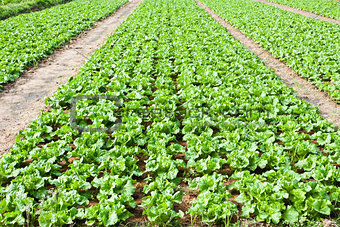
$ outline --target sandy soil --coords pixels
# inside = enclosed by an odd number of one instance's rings
[[[81,34],[70,42],[58,50],[47,59],[40,63],[37,67],[33,68],[26,72],[18,79],[14,83],[8,84],[3,87],[4,91],[0,93],[0,155],[5,152],[9,151],[9,148],[14,144],[15,138],[19,131],[22,130],[29,125],[31,120],[37,117],[44,108],[46,108],[44,102],[45,98],[50,96],[56,91],[58,87],[65,83],[69,78],[77,75],[79,69],[84,63],[87,57],[97,49],[104,44],[106,40],[125,19],[135,10],[142,0],[132,0],[123,6],[110,16],[94,25],[91,29]]]
[[[252,0],[254,1],[264,3],[268,5],[276,6],[277,7],[284,10],[302,15],[302,16],[315,18],[321,20],[333,23],[338,24],[340,25],[340,20],[335,19],[323,16],[310,12],[294,8],[284,5],[279,4],[277,3],[269,2],[265,0]]]
[[[253,40],[249,38],[242,33],[237,29],[217,15],[209,8],[202,3],[196,0],[197,4],[202,8],[212,17],[223,26],[226,27],[227,31],[237,40],[243,45],[257,56],[265,63],[267,67],[273,69],[275,72],[287,86],[292,87],[298,97],[307,101],[313,105],[318,107],[321,113],[320,114],[338,127],[340,126],[340,106],[334,101],[330,99],[327,93],[323,92],[319,90],[313,85],[308,81],[299,76],[295,71],[290,68],[281,61],[277,59],[270,53],[265,49],[260,46]]]

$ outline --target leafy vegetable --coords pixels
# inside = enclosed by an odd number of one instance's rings
[[[126,2],[126,0],[96,0],[92,1],[76,0],[66,4],[53,7],[42,11],[25,14],[10,18],[6,20],[0,21],[0,89],[5,84],[19,77],[25,69],[32,65],[37,64],[42,59],[53,53],[54,50],[80,33],[93,25],[93,23],[109,15]]]
[[[55,5],[69,2],[70,0],[2,0],[0,3],[0,20],[15,16],[21,13],[28,13],[32,11],[48,8]]]
[[[244,0],[226,0],[228,1],[220,0],[216,1],[208,0],[201,1],[212,9],[224,19],[240,30],[243,33],[254,40],[269,51],[277,58],[281,60],[303,77],[309,80],[321,90],[328,92],[331,98],[340,103],[340,74],[339,67],[340,58],[336,50],[340,48],[339,40],[340,32],[340,25],[323,21],[313,18],[309,18],[268,5],[250,0],[242,1]],[[329,5],[336,3],[337,7],[330,7],[337,11],[339,4],[334,2],[329,1]],[[310,0],[307,4],[302,3],[306,8],[310,4]],[[302,2],[300,0],[293,2]]]
[[[281,4],[286,5],[303,10],[309,11],[318,14],[328,17],[334,18],[336,19],[340,19],[340,7],[339,3],[335,1],[323,0],[294,0],[268,0],[271,2],[275,2]]]

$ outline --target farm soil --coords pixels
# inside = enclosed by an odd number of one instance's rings
[[[264,48],[259,45],[253,40],[244,35],[241,31],[234,27],[216,14],[209,8],[202,3],[196,0],[197,4],[202,8],[212,17],[219,23],[226,28],[229,33],[237,40],[243,45],[257,56],[265,63],[267,67],[272,69],[275,71],[276,75],[280,77],[283,82],[294,90],[297,97],[305,100],[310,103],[314,106],[318,107],[321,116],[325,118],[339,128],[340,124],[340,106],[327,95],[328,94],[319,90],[313,85],[308,81],[299,76],[296,72],[289,67],[283,62],[276,58],[268,51]]]
[[[0,155],[9,151],[10,147],[14,144],[17,133],[29,125],[31,120],[35,118],[43,111],[47,108],[44,103],[45,98],[50,96],[56,91],[59,86],[66,83],[70,77],[75,77],[88,56],[105,43],[107,37],[114,33],[115,30],[138,6],[143,0],[132,0],[124,5],[111,15],[101,21],[97,22],[92,28],[84,32],[62,47],[47,59],[43,60],[39,65],[27,71],[18,79],[13,83],[5,85],[2,92],[0,92]]]
[[[332,23],[339,24],[340,26],[340,20],[327,17],[323,16],[310,12],[294,8],[284,5],[279,4],[277,3],[269,2],[265,0],[252,0],[254,1],[263,3],[269,5],[274,6],[287,11],[302,15],[302,16],[315,18],[321,20],[326,21]]]

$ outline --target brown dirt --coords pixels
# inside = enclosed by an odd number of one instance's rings
[[[114,33],[115,29],[135,10],[142,0],[131,0],[110,16],[94,25],[91,30],[84,32],[75,39],[58,50],[47,59],[42,62],[36,67],[29,70],[13,83],[4,86],[4,91],[0,93],[0,155],[9,151],[10,147],[14,144],[15,138],[18,132],[28,126],[31,120],[37,117],[40,113],[40,111],[46,109],[44,102],[45,98],[50,96],[56,91],[59,86],[66,83],[70,77],[75,77],[88,56],[105,43],[107,37]]]
[[[338,227],[337,223],[336,222],[331,220],[326,219],[322,221],[322,226],[325,227]]]
[[[196,226],[194,227],[203,226],[208,226],[204,224],[203,224],[199,218],[197,217],[195,221],[195,223],[192,223],[191,217],[189,213],[186,213],[190,208],[195,199],[196,200],[199,193],[199,191],[198,189],[194,190],[191,190],[188,185],[187,183],[183,183],[183,181],[180,185],[182,193],[183,191],[182,198],[182,203],[180,204],[175,204],[174,207],[175,211],[178,212],[179,212],[179,210],[183,211],[185,214],[180,220],[181,225],[184,226]]]
[[[270,52],[258,45],[255,41],[251,39],[246,36],[241,32],[216,14],[209,8],[202,3],[196,0],[197,4],[202,8],[212,17],[219,23],[226,28],[229,33],[237,40],[243,45],[257,56],[265,63],[267,67],[273,69],[275,72],[287,86],[291,87],[295,92],[297,97],[305,100],[310,103],[314,106],[318,107],[321,116],[322,116],[332,123],[338,127],[340,126],[340,106],[327,95],[328,94],[319,90],[313,85],[308,81],[299,76],[295,71],[290,68],[283,62],[273,56]]]
[[[142,199],[146,196],[143,192],[143,190],[146,184],[145,182],[135,183],[134,185],[136,189],[133,196],[136,204],[137,204],[137,207],[135,208],[128,208],[128,209],[133,215],[132,217],[128,218],[125,222],[125,226],[136,226],[137,224],[141,226],[145,226],[143,225],[148,222],[147,219],[146,215],[143,215],[144,208],[141,206],[142,202]]]
[[[306,11],[283,5],[277,3],[269,2],[265,0],[252,0],[254,1],[263,3],[269,5],[274,6],[287,11],[299,14],[306,17],[310,17],[321,20],[326,21],[332,23],[339,24],[340,26],[340,20],[327,17],[323,16],[313,13]]]

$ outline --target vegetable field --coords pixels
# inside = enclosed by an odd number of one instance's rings
[[[270,0],[268,1],[273,2],[281,4],[286,5],[299,9],[311,12],[317,13],[317,14],[325,16],[336,19],[340,19],[340,6],[339,1],[335,0],[296,0],[298,1],[290,0]]]
[[[320,89],[329,93],[329,96],[340,104],[340,57],[339,53],[340,45],[340,25],[329,23],[312,18],[308,18],[300,15],[282,10],[276,7],[267,5],[249,0],[238,0],[234,1],[230,0],[203,0],[202,2],[215,11],[216,13],[236,27],[245,34],[253,39],[272,53],[275,57],[279,58],[303,77],[309,80]]]
[[[0,89],[5,84],[20,76],[29,66],[36,65],[41,59],[46,57],[63,44],[90,27],[97,21],[110,14],[126,2],[125,0],[119,0],[115,1],[109,0],[96,0],[90,1],[76,0],[66,4],[57,6],[41,11],[10,18],[6,20],[0,21]]]
[[[28,13],[33,10],[40,10],[51,7],[51,6],[68,2],[72,0],[3,0],[1,1],[0,2],[0,20],[15,16],[21,13]]]
[[[192,0],[144,0],[141,4],[104,44],[84,64],[76,77],[71,79],[46,101],[48,108],[24,130],[20,132],[11,152],[0,157],[0,222],[7,225],[47,226],[86,225],[109,226],[170,226],[239,225],[241,219],[256,223],[265,222],[271,225],[316,226],[322,219],[339,219],[340,177],[340,134],[336,127],[319,115],[317,108],[298,98],[291,88],[287,87],[273,71],[267,68],[263,62],[241,44]],[[339,55],[329,50],[338,46],[339,26],[285,13],[251,1],[203,0],[220,14],[263,43],[270,50],[284,59],[296,70],[339,101]],[[124,1],[86,1],[76,0],[65,5],[74,4],[84,18],[84,24],[60,19],[75,30],[68,37],[83,29],[95,20],[86,21],[86,17],[98,18],[115,10]],[[38,42],[26,44],[40,55],[53,48],[46,41],[49,36],[38,33],[28,33],[27,40],[34,34]],[[28,63],[20,59],[19,48],[18,55],[10,57],[19,61],[10,67],[14,60],[0,60],[7,75],[19,74]],[[80,99],[75,106],[74,97],[115,97],[115,99]],[[42,14],[35,23],[48,24],[57,19],[45,20]],[[70,116],[80,128],[88,128],[90,132],[77,130],[71,125]],[[98,5],[96,11],[86,10],[89,3]],[[279,19],[291,21],[289,31]],[[14,19],[3,21],[11,29],[10,23],[19,23]],[[64,10],[57,10],[56,15],[62,19]],[[264,20],[277,19],[270,27]],[[119,124],[118,130],[106,130]],[[261,6],[250,10],[252,3]],[[16,47],[14,43],[0,49]],[[66,40],[58,38],[56,42],[60,44]],[[55,32],[59,32],[59,27],[54,25]],[[317,59],[323,67],[317,67]],[[282,46],[278,50],[276,41]],[[320,73],[324,78],[314,76]],[[288,40],[294,35],[295,41]],[[46,47],[40,48],[45,41]],[[323,34],[329,38],[322,39]],[[305,46],[300,45],[305,40]]]

